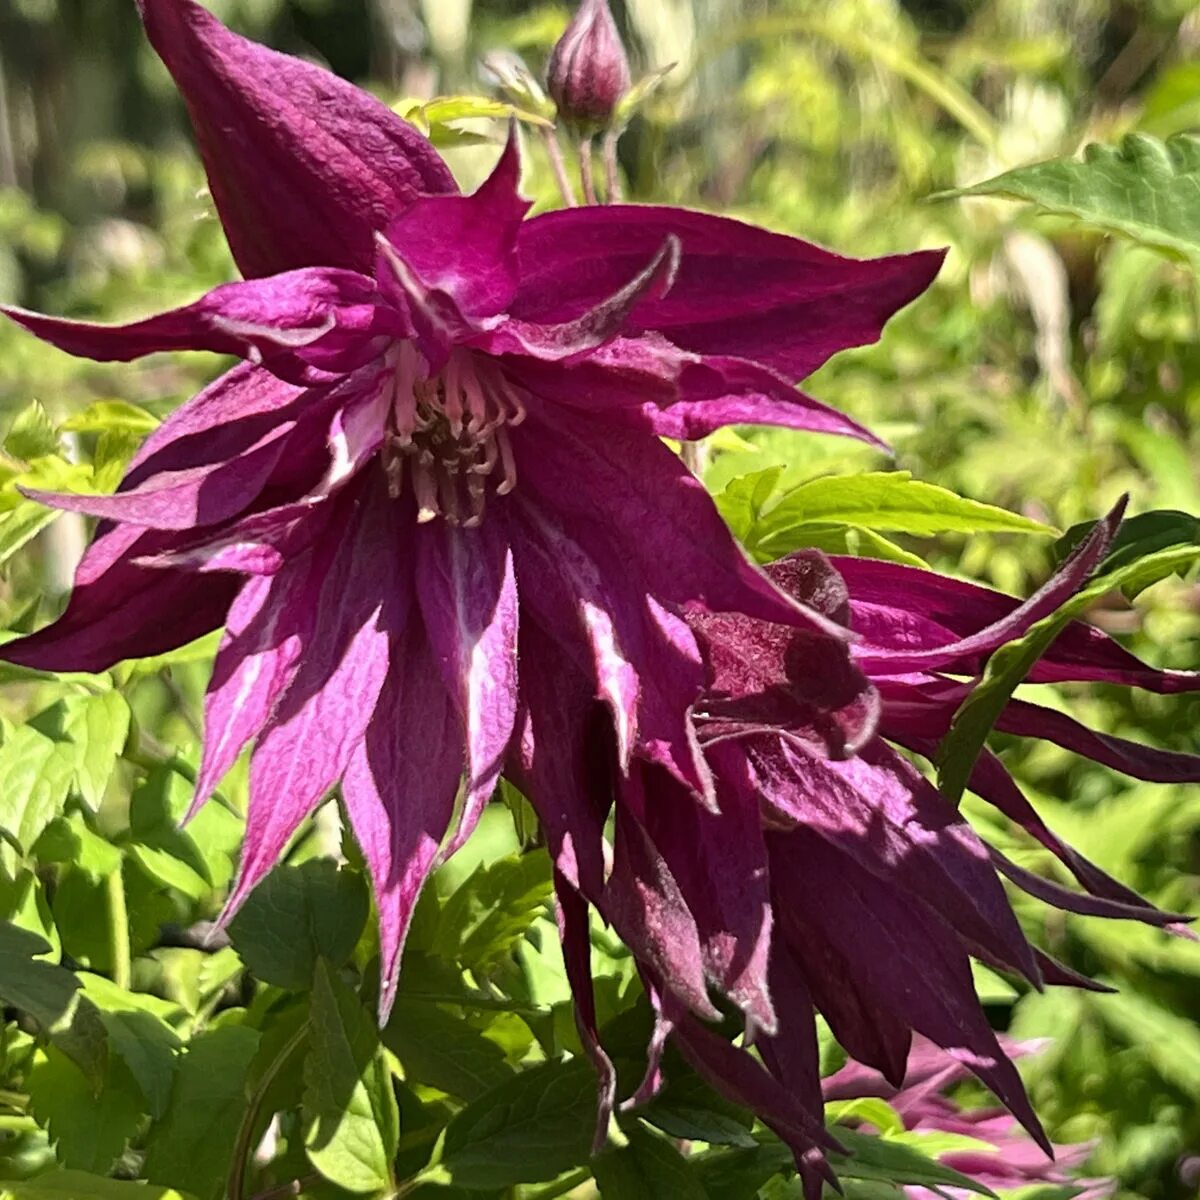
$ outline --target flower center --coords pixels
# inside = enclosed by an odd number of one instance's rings
[[[521,398],[494,368],[466,349],[456,348],[439,376],[428,377],[424,372],[424,361],[411,343],[403,342],[393,348],[392,402],[383,450],[383,462],[391,498],[399,498],[408,478],[416,498],[419,524],[443,516],[449,524],[475,528],[482,520],[490,484],[498,495],[508,494],[516,485],[516,467],[508,431],[522,422],[527,412]]]

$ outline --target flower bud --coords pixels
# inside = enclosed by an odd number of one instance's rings
[[[564,122],[587,134],[606,127],[611,123],[618,104],[629,88],[631,80],[628,60],[615,22],[606,0],[583,0],[576,15],[552,51],[547,72],[548,89]]]

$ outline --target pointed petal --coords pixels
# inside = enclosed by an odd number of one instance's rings
[[[777,1028],[776,1009],[772,1002],[767,976],[772,924],[765,844],[762,838],[757,794],[740,753],[735,747],[721,746],[711,752],[718,785],[719,813],[703,809],[689,792],[661,773],[641,768],[647,791],[645,826],[657,849],[665,859],[695,921],[700,937],[705,970],[710,981],[745,1012],[748,1040],[760,1029],[772,1034]]]
[[[611,734],[585,677],[572,671],[555,646],[531,621],[522,619],[520,637],[522,713],[506,773],[535,807],[557,872],[587,897],[596,900],[603,890],[605,867],[604,825],[612,799],[610,775],[612,770]]]
[[[667,237],[654,256],[615,291],[570,320],[557,323],[540,323],[508,318],[492,329],[478,334],[470,341],[472,345],[493,355],[508,354],[525,355],[545,361],[559,361],[595,349],[617,335],[643,306],[648,306],[669,291],[678,265],[679,244],[675,238]]]
[[[517,233],[531,204],[518,195],[521,166],[519,143],[514,126],[504,150],[489,178],[470,196],[435,196],[417,200],[387,226],[382,238],[424,288],[442,293],[466,321],[478,321],[506,310],[516,290],[519,270],[516,252]],[[383,256],[376,269],[377,277],[386,281],[391,269],[389,256]]]
[[[783,595],[748,560],[718,514],[710,496],[671,451],[655,439],[617,429],[596,419],[563,411],[541,413],[523,426],[513,441],[522,488],[540,497],[589,549],[607,544],[633,584],[662,604],[711,611],[741,612],[748,616],[825,633],[837,640],[847,640],[846,630],[819,613]]]
[[[1040,620],[1052,613],[1081,588],[1106,555],[1122,519],[1126,502],[1124,497],[1105,518],[1096,525],[1047,582],[1026,601],[992,624],[939,647],[925,650],[886,650],[867,644],[856,655],[857,662],[870,674],[897,673],[927,669],[951,669],[969,671],[969,665],[1006,642],[1021,636]],[[853,597],[856,579],[862,575],[850,566],[845,577]],[[904,597],[902,605],[920,612],[920,605],[910,597]],[[854,560],[838,558],[833,561],[837,567]],[[940,576],[933,575],[932,580],[940,583]]]
[[[194,0],[139,0],[148,37],[174,77],[186,101],[208,175],[210,187],[238,265],[249,278],[317,264],[369,271],[374,252],[372,235],[419,195],[455,192],[453,177],[425,138],[375,98],[315,65],[272,51],[231,33]]]
[[[1024,701],[1010,701],[995,724],[998,731],[1047,740],[1127,775],[1149,781],[1169,783],[1200,782],[1200,755],[1158,749],[1118,737],[1096,732],[1066,714]]]
[[[587,903],[559,873],[555,874],[558,926],[567,976],[571,986],[576,1023],[584,1050],[596,1071],[598,1089],[596,1125],[592,1145],[592,1154],[598,1153],[605,1144],[616,1098],[617,1077],[612,1061],[601,1044],[598,1027],[591,964],[591,947]]]
[[[3,305],[0,311],[46,342],[74,355],[99,361],[130,361],[155,352],[171,350],[205,350],[268,363],[273,372],[294,383],[322,382],[367,363],[379,353],[378,339],[401,334],[402,328],[386,308],[380,307],[373,281],[351,271],[321,268],[309,268],[266,278],[220,285],[192,304],[131,323],[110,325],[53,317]]]
[[[837,1016],[843,997],[837,978],[845,977],[875,1013],[887,1012],[943,1048],[973,1071],[1000,1098],[1041,1146],[1050,1147],[1012,1064],[1003,1053],[977,1001],[967,956],[958,938],[933,910],[915,897],[905,901],[889,886],[811,831],[800,827],[788,834],[770,834],[771,874],[779,896],[777,907],[790,946],[803,966],[807,983],[841,1042],[853,1056],[882,1070],[898,1086],[905,1072],[907,1052],[891,1064],[857,1052],[839,1031]]]
[[[387,678],[363,740],[351,752],[342,786],[348,816],[371,873],[379,920],[381,982],[378,1008],[381,1025],[386,1023],[396,995],[403,948],[415,905],[452,819],[463,762],[461,726],[454,706],[440,681],[431,650],[418,623],[410,620],[402,633],[394,632]]]
[[[364,496],[327,575],[310,592],[313,635],[304,648],[299,671],[277,705],[252,757],[247,827],[239,871],[222,918],[228,920],[279,857],[293,833],[344,772],[371,719],[388,672],[389,646],[394,631],[403,626],[406,597],[400,556],[402,543],[394,521],[394,510],[380,483]]]
[[[478,529],[454,528],[442,519],[418,530],[416,576],[417,590],[425,627],[442,681],[458,710],[466,736],[467,782],[461,822],[445,853],[449,858],[471,834],[498,780],[513,734],[517,708],[517,645],[519,608],[512,553],[499,522],[487,521]]]
[[[982,946],[1006,968],[1035,982],[1038,978],[1035,960],[991,863],[988,850],[966,822],[906,760],[879,741],[864,748],[857,757],[839,763],[803,753],[782,741],[757,738],[745,745],[764,799],[780,818],[805,826],[896,890],[921,898],[950,926]]]
[[[769,974],[770,986],[780,1017],[778,1030],[757,1039],[756,1045],[770,1071],[799,1102],[805,1110],[813,1114],[824,1114],[819,1048],[813,1002],[800,970],[785,944],[777,942],[772,949]]]
[[[638,311],[637,325],[662,332],[682,348],[703,354],[728,355],[763,363],[791,379],[804,378],[838,350],[875,341],[887,319],[931,284],[945,252],[929,251],[865,261],[844,258],[800,240],[724,218],[677,208],[617,205],[546,213],[526,222],[521,232],[522,287],[512,307],[513,316],[539,322],[571,319],[631,275],[669,235],[679,239],[682,250],[678,275],[669,293]]]
[[[67,608],[57,621],[30,636],[6,643],[0,650],[2,660],[44,671],[102,671],[127,658],[135,658],[170,652],[220,627],[237,592],[237,581],[204,579],[180,570],[157,570],[137,565],[141,558],[161,553],[172,544],[173,535],[131,526],[120,526],[102,531],[83,556]]]

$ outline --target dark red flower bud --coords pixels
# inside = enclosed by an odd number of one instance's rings
[[[548,89],[564,122],[586,131],[594,131],[610,124],[618,103],[628,90],[631,80],[628,60],[615,22],[606,0],[583,0],[576,15],[552,51],[547,72]]]

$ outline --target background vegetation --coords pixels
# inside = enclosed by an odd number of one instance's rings
[[[621,143],[630,198],[705,204],[859,255],[949,244],[949,261],[930,295],[894,323],[880,346],[836,359],[807,388],[871,424],[898,448],[895,462],[836,440],[746,429],[705,447],[711,488],[779,465],[779,489],[822,475],[893,468],[1066,529],[1132,492],[1134,509],[1200,510],[1200,276],[1158,239],[1113,237],[1094,222],[993,198],[933,200],[929,196],[1135,131],[1161,138],[1200,127],[1200,12],[1183,0],[626,0],[619,12],[642,68],[677,63]],[[314,1070],[341,1047],[313,1045],[309,1019],[361,1047],[370,1022],[317,957],[372,973],[367,898],[332,813],[320,819],[222,945],[202,940],[230,876],[244,797],[237,779],[184,835],[171,826],[185,804],[212,642],[162,661],[138,662],[99,679],[49,681],[6,672],[0,712],[0,915],[10,923],[0,957],[32,953],[10,930],[35,932],[82,978],[89,1008],[41,974],[36,999],[58,1031],[48,1052],[35,1051],[26,1024],[8,1022],[0,1052],[0,1179],[34,1176],[58,1155],[66,1167],[146,1179],[219,1197],[232,1163],[302,1091],[307,1119],[332,1111],[364,1082]],[[0,0],[0,299],[60,313],[107,317],[159,309],[234,274],[175,95],[125,0]],[[1091,1173],[1117,1175],[1124,1193],[1159,1200],[1196,1194],[1200,1161],[1200,945],[1124,925],[1072,919],[1036,931],[1055,955],[1120,988],[1120,995],[1020,994],[993,977],[982,981],[996,1026],[1054,1042],[1023,1068],[1055,1141],[1097,1140]],[[523,1066],[574,1044],[540,852],[520,853],[528,830],[520,801],[509,796],[440,877],[414,933],[398,1013],[382,1042],[415,1083],[370,1128],[397,1124],[400,1151],[419,1169],[447,1115],[466,1112]],[[0,331],[0,629],[28,630],[60,605],[86,530],[20,498],[18,478],[110,488],[144,432],[220,367],[197,355],[112,370],[66,358],[5,323]],[[567,18],[565,6],[486,0],[210,0],[218,16],[271,45],[319,58],[408,111],[436,94],[487,92],[478,60],[501,46],[539,65]],[[1200,789],[1137,784],[1048,748],[999,743],[1048,821],[1086,854],[1169,909],[1200,912]],[[785,541],[910,557],[1025,595],[1053,564],[1052,538],[921,530],[874,513],[791,530]],[[1200,590],[1174,575],[1127,603],[1111,599],[1089,616],[1157,665],[1195,668],[1200,660]],[[1063,687],[1057,700],[1091,724],[1195,751],[1199,702]],[[341,1185],[387,1158],[379,1146],[347,1165],[336,1137],[311,1149],[283,1120],[277,1157],[249,1170],[257,1194],[303,1177],[306,1196],[349,1194],[312,1177],[312,1165]],[[433,122],[460,179],[472,184],[494,155],[495,124]],[[597,929],[603,1009],[618,1014],[634,989],[630,961]],[[262,913],[276,904],[311,935],[279,945]],[[472,1034],[460,1056],[440,1060],[434,1052],[449,1021]],[[549,202],[552,179],[532,137],[529,189]],[[588,1089],[568,1077],[561,1112]],[[350,864],[339,871],[321,856],[342,849]],[[1021,862],[1041,860],[1004,834]],[[573,1164],[550,1159],[548,1181]],[[243,1121],[247,1093],[261,1109]]]

